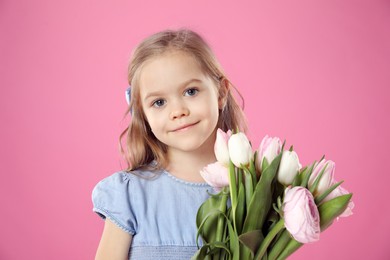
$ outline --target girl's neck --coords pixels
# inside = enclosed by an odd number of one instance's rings
[[[205,182],[203,178],[201,177],[200,172],[205,166],[216,161],[216,158],[214,152],[214,148],[215,138],[210,138],[202,147],[194,151],[188,152],[189,151],[168,150],[169,163],[166,170],[176,177],[183,180],[190,182]]]

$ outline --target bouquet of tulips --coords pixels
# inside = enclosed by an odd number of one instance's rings
[[[216,190],[199,208],[196,218],[198,230],[197,241],[201,238],[203,243],[192,259],[285,259],[304,244],[319,240],[320,233],[330,226],[336,218],[350,216],[354,205],[351,199],[352,195],[340,186],[342,182],[336,182],[334,178],[335,163],[324,158],[305,167],[301,166],[298,156],[292,147],[288,150],[284,150],[285,141],[282,145],[279,138],[265,136],[257,151],[253,152],[252,147],[245,134],[239,132],[234,134],[218,129],[214,148],[217,162],[206,166],[201,172],[202,177]]]

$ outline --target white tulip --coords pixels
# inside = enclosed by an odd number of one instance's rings
[[[295,151],[290,151],[286,150],[288,151],[283,151],[281,160],[277,176],[278,181],[285,186],[291,185],[294,179],[299,171],[302,167],[300,163],[299,164],[299,160],[298,156]]]
[[[253,159],[253,155],[252,148],[249,141],[244,133],[236,133],[238,134],[233,134],[230,138],[228,142],[228,146],[230,158],[235,166],[241,168],[242,165],[249,165],[250,161]]]

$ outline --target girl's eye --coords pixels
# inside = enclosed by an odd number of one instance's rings
[[[152,103],[152,106],[157,107],[162,107],[165,103],[166,101],[162,99],[159,99],[155,101]]]
[[[189,88],[191,89],[187,89],[185,92],[185,95],[188,96],[192,96],[196,95],[199,91],[198,89],[194,88]]]

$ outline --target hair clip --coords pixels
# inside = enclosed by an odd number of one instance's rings
[[[129,106],[130,103],[131,97],[131,86],[130,86],[126,89],[125,94],[126,100]]]

